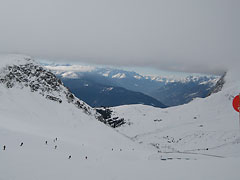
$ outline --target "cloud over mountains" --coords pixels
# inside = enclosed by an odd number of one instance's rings
[[[58,65],[60,66],[44,66],[48,69],[55,71],[61,71],[65,72],[63,71],[79,72],[90,72],[96,68],[92,66],[80,65],[76,65],[66,66],[62,65],[64,66]]]
[[[103,64],[131,66],[146,66],[169,70],[193,72],[207,72],[218,73],[234,66],[239,66],[240,38],[239,34],[240,30],[239,13],[240,3],[238,0],[185,0],[181,1],[175,0],[171,1],[165,0],[61,0],[43,0],[39,1],[25,0],[20,1],[16,0],[10,1],[1,1],[0,12],[0,20],[1,24],[0,37],[0,52],[5,53],[23,53],[38,57],[67,62],[74,62],[80,61],[98,64]]]

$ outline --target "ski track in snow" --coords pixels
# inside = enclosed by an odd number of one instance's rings
[[[66,94],[52,92],[52,95],[62,97],[62,103],[47,99],[37,92],[31,92],[30,88],[16,85],[8,89],[5,84],[0,83],[0,180],[48,180],[85,179],[122,180],[143,179],[156,180],[161,179],[210,180],[214,179],[221,180],[239,180],[238,170],[240,165],[240,135],[238,127],[238,115],[232,109],[231,104],[232,96],[239,94],[240,83],[232,78],[234,73],[230,71],[224,90],[205,99],[196,99],[188,104],[172,108],[162,109],[141,105],[122,106],[113,108],[114,115],[125,118],[127,123],[117,129],[113,129],[98,121],[93,113],[95,109],[89,109],[90,114],[86,113],[64,98]],[[7,65],[24,64],[29,57],[17,55],[0,56],[0,72]],[[5,144],[6,149],[2,150]],[[57,136],[58,140],[54,141]]]

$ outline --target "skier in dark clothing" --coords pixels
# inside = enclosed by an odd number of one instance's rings
[[[86,159],[88,159],[87,155],[85,158]]]
[[[22,146],[23,146],[23,142],[19,145]]]
[[[6,150],[6,146],[4,144],[3,149],[4,150]]]
[[[71,155],[69,155],[68,159],[71,159]]]
[[[46,144],[49,142],[45,141],[45,145]]]
[[[54,148],[57,149],[57,145],[56,144]]]

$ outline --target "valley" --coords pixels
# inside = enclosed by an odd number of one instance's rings
[[[166,108],[160,108],[139,104],[110,107],[111,115],[104,118],[98,111],[76,97],[64,85],[54,74],[37,63],[30,57],[22,55],[7,55],[1,56],[0,73],[0,147],[0,179],[8,180],[18,179],[22,180],[39,179],[139,179],[158,179],[162,177],[169,179],[213,179],[238,179],[238,173],[237,168],[240,164],[239,158],[240,154],[240,136],[238,124],[238,116],[231,106],[231,101],[240,88],[238,79],[234,78],[237,71],[230,71],[226,76],[224,85],[221,90],[205,98],[197,98],[188,104]],[[114,128],[107,123],[109,118],[124,118],[124,123]]]

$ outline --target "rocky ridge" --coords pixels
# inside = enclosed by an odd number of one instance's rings
[[[77,108],[82,110],[86,114],[95,116],[99,121],[105,122],[102,116],[98,113],[92,108],[84,102],[74,96],[64,85],[61,80],[56,77],[53,73],[40,65],[30,58],[24,56],[24,61],[21,57],[21,63],[14,64],[5,66],[0,70],[0,84],[4,84],[8,88],[15,88],[13,87],[22,88],[29,88],[33,92],[38,93],[44,97],[49,100],[54,101],[60,104],[64,101],[73,104]]]

